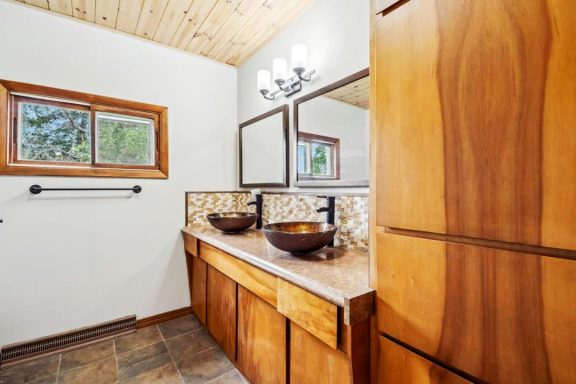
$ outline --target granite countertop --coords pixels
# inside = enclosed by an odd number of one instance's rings
[[[294,284],[331,302],[343,308],[345,324],[350,325],[367,318],[373,314],[375,291],[369,287],[369,257],[367,252],[338,247],[327,247],[315,252],[302,256],[295,256],[280,250],[270,245],[261,231],[253,229],[237,234],[224,233],[208,225],[191,224],[181,230],[188,233],[196,238],[263,270]]]

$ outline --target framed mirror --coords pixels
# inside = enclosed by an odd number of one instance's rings
[[[365,69],[296,100],[294,104],[294,119],[296,150],[296,185],[303,187],[353,187],[368,186],[369,164],[369,70]]]
[[[240,187],[285,187],[289,185],[288,138],[288,105],[284,105],[240,124],[239,129],[239,159]]]

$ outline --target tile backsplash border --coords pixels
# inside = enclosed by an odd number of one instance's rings
[[[336,223],[338,230],[335,239],[335,245],[366,251],[368,250],[368,194],[356,193],[336,193],[332,194],[305,192],[270,192],[262,191],[264,204],[262,217],[264,225],[272,222],[291,221],[326,221],[326,213],[317,213],[316,210],[326,205],[326,197],[330,195],[336,197]],[[251,193],[247,191],[192,191],[186,193],[186,224],[208,224],[205,216],[210,213],[231,211],[254,212],[255,208],[246,204],[251,200]]]

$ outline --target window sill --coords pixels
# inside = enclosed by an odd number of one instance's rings
[[[130,169],[108,168],[75,167],[65,166],[67,167],[51,166],[17,165],[10,164],[8,165],[0,166],[0,175],[40,176],[60,176],[83,177],[100,177],[123,178],[158,179],[168,179],[168,172],[157,169]]]

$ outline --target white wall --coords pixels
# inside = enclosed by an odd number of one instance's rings
[[[266,45],[238,68],[238,116],[240,123],[286,103],[290,104],[290,119],[292,128],[293,109],[292,104],[293,100],[317,89],[332,83],[369,66],[369,0],[316,0],[314,3]],[[256,90],[256,74],[259,69],[271,69],[272,61],[275,57],[283,57],[289,60],[290,48],[295,43],[305,43],[308,47],[310,65],[318,71],[311,83],[305,84],[302,91],[287,98],[283,96],[272,102],[264,99]],[[290,139],[291,149],[291,178],[290,183],[292,186],[295,179],[295,151],[292,135]],[[366,192],[368,188],[359,188],[358,191]]]
[[[236,174],[237,80],[234,68],[161,47],[157,45],[8,2],[0,1],[0,78],[32,83],[162,105],[169,107],[170,153],[170,180],[155,180],[0,176],[0,240],[0,345],[26,340],[101,322],[132,314],[144,317],[189,305],[185,260],[179,231],[184,221],[184,190],[234,189]],[[143,192],[139,195],[106,192],[46,193],[32,197],[27,190],[33,183],[48,187],[94,187],[143,185]]]

